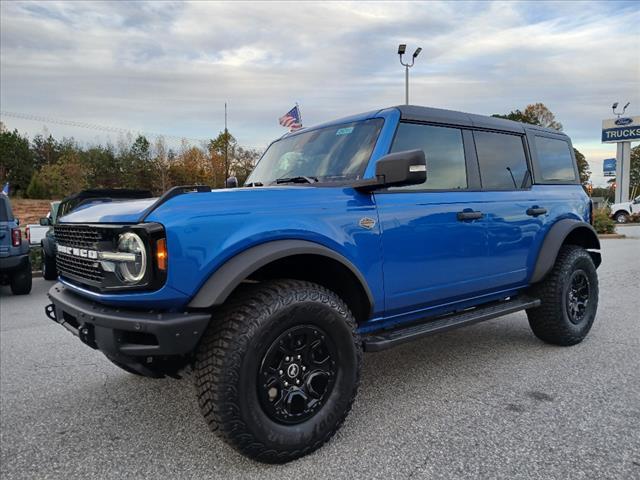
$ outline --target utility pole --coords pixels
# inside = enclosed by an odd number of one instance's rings
[[[409,103],[409,68],[413,67],[415,60],[421,52],[422,48],[418,47],[413,54],[412,57],[411,63],[407,63],[403,62],[402,58],[406,51],[406,44],[400,44],[398,48],[398,53],[400,60],[401,65],[405,67],[405,104],[408,105]]]

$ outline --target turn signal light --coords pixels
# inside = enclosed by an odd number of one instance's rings
[[[166,244],[166,238],[162,238],[157,240],[156,247],[156,258],[158,269],[162,271],[166,271],[167,267],[168,258]]]

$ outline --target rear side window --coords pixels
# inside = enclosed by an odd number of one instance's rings
[[[564,181],[575,182],[576,176],[573,161],[569,144],[563,140],[546,137],[536,136],[535,141],[537,156],[537,160],[536,179],[540,178],[543,181],[554,181],[552,182]]]
[[[489,132],[481,132],[475,131],[474,136],[481,178],[482,188],[490,190],[510,190],[526,188],[530,181],[522,136]]]
[[[427,167],[427,179],[424,184],[393,188],[403,190],[444,189],[448,190],[467,189],[467,183],[465,159],[462,130],[454,128],[405,123],[400,123],[391,149],[391,153],[402,151],[418,149],[423,150],[425,154]]]

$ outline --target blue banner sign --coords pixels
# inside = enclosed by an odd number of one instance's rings
[[[605,177],[608,176],[615,176],[616,166],[616,160],[615,158],[612,158],[608,159],[604,159],[603,162],[603,174]]]
[[[635,116],[633,117],[622,117],[614,119],[604,120],[602,127],[602,143],[608,143],[627,142],[640,140],[640,116]]]

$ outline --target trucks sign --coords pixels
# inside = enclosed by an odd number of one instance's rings
[[[640,140],[640,116],[636,116],[632,117],[623,117],[612,119],[603,120],[602,129],[602,143],[608,143],[627,142]]]

